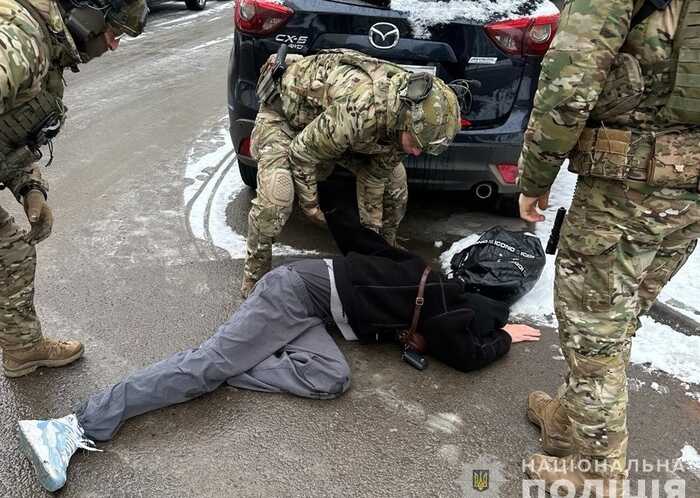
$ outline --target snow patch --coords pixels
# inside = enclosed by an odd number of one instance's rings
[[[433,432],[437,431],[449,434],[453,434],[459,431],[463,424],[461,417],[452,413],[439,413],[429,415],[426,421],[427,428]]]
[[[558,13],[557,7],[551,2],[547,0],[452,0],[448,1],[420,0],[391,0],[391,9],[404,13],[412,27],[414,38],[430,39],[430,27],[451,22],[459,22],[483,24],[498,20],[554,14]]]
[[[678,460],[683,464],[686,469],[691,471],[700,477],[700,455],[696,449],[692,446],[687,444],[681,449],[681,456]]]
[[[192,235],[227,251],[232,259],[244,259],[246,254],[246,237],[232,229],[227,220],[226,211],[228,206],[246,186],[240,176],[239,170],[230,137],[226,129],[226,119],[222,119],[219,125],[212,131],[204,134],[195,142],[188,155],[185,177],[187,185],[184,190],[183,195],[188,214],[188,222]],[[319,252],[296,249],[287,245],[276,243],[273,247],[273,255],[283,256],[294,255],[315,255]]]
[[[698,351],[700,351],[700,336],[688,336],[678,332],[667,326],[656,322],[648,317],[641,317],[642,325],[632,342],[631,361],[638,364],[648,365],[651,370],[663,371],[684,382],[700,386],[700,361],[698,361]]]
[[[668,387],[661,385],[656,382],[652,382],[650,386],[653,390],[660,394],[667,394],[670,392]]]

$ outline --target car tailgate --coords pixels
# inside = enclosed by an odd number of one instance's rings
[[[483,23],[451,22],[424,29],[422,33],[416,33],[415,25],[411,23],[405,13],[380,6],[361,0],[289,0],[285,3],[297,11],[285,30],[293,35],[306,37],[304,46],[291,47],[306,53],[329,48],[350,48],[402,64],[422,66],[434,66],[437,75],[447,82],[461,78],[478,80],[481,85],[473,87],[473,107],[467,117],[474,128],[485,128],[498,126],[507,120],[517,98],[527,59],[507,54],[498,48],[488,35]],[[379,23],[386,23],[379,27],[384,34],[395,26],[399,34],[398,43],[383,49],[381,35],[371,35],[372,28]],[[338,4],[344,5],[341,11]]]

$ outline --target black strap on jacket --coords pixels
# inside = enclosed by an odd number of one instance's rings
[[[645,20],[652,14],[657,11],[665,10],[670,4],[672,0],[646,0],[640,9],[633,17],[631,23],[630,30],[637,26]]]

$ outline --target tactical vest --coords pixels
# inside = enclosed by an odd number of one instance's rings
[[[669,98],[659,114],[661,119],[671,124],[700,125],[700,0],[685,0],[682,9],[674,41],[673,53],[674,77],[672,90]]]
[[[38,95],[0,115],[0,161],[2,169],[25,166],[28,161],[36,160],[41,156],[39,148],[49,142],[58,132],[65,118],[65,108],[62,103],[63,89],[62,68],[54,66],[54,61],[60,57],[64,49],[57,37],[51,34],[43,17],[27,0],[14,0],[30,13],[32,17],[40,26],[45,42],[49,45],[51,65],[43,81]]]

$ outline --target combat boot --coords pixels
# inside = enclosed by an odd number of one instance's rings
[[[42,338],[38,343],[29,348],[19,350],[3,351],[3,372],[6,377],[20,377],[33,372],[40,367],[59,367],[67,365],[75,361],[81,357],[83,353],[83,345],[77,341],[59,341],[46,338]]]
[[[527,415],[529,420],[541,429],[542,449],[550,455],[558,457],[564,457],[569,455],[573,452],[572,443],[572,433],[571,424],[564,408],[558,400],[552,398],[542,391],[536,391],[529,394],[528,398]]]
[[[564,458],[560,458],[543,455],[535,454],[529,460],[525,466],[525,471],[532,480],[541,481],[545,491],[551,496],[562,496],[578,498],[585,496],[591,498],[623,498],[625,474],[604,474],[596,471],[596,466],[590,460],[572,455]]]

